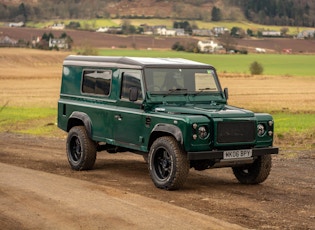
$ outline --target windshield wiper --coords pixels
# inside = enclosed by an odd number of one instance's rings
[[[197,92],[194,94],[195,96],[205,91],[212,90],[218,90],[216,88],[212,88],[206,87],[208,88],[203,88],[197,89],[200,91],[198,92]]]
[[[166,95],[162,96],[165,97],[172,94],[172,93],[182,91],[187,91],[187,89],[181,88],[178,88],[174,89],[169,89],[169,91]]]

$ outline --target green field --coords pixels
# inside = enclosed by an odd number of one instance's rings
[[[107,49],[105,50],[100,50],[98,55],[123,56],[132,56],[137,57],[141,56],[158,57],[171,57],[183,58],[201,62],[213,65],[219,73],[227,73],[250,74],[249,67],[252,62],[257,61],[263,65],[264,69],[263,74],[268,75],[295,76],[304,76],[315,77],[314,69],[315,55],[290,55],[268,54],[259,54],[237,55],[215,54],[199,54],[182,52],[151,50],[135,50],[113,49]]]

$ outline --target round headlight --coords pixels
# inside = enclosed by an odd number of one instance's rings
[[[260,124],[258,124],[257,127],[257,133],[259,137],[260,135],[260,137],[264,135],[265,133],[265,129],[264,125]]]
[[[206,139],[208,136],[208,132],[205,126],[200,126],[198,129],[198,135],[200,139]]]

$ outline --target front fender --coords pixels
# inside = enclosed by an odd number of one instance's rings
[[[170,134],[175,137],[175,138],[179,143],[183,144],[183,137],[182,132],[177,126],[169,124],[163,124],[159,123],[161,124],[156,124],[152,130],[151,134],[152,134],[156,132],[161,132]]]

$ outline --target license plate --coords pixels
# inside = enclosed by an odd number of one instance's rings
[[[247,158],[252,157],[252,150],[250,149],[246,149],[242,150],[234,150],[224,151],[223,154],[223,159],[230,159]]]

